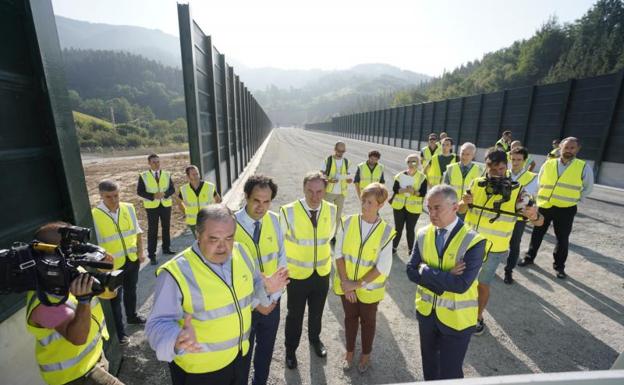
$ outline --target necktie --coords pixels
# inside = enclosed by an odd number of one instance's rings
[[[443,228],[442,229],[438,229],[436,233],[435,243],[438,255],[441,256],[445,241],[445,234],[447,230]]]
[[[255,244],[259,243],[260,232],[261,228],[261,224],[259,221],[255,221],[254,223],[253,240]]]
[[[159,173],[157,170],[155,173],[155,178],[158,183],[159,180]]]
[[[318,227],[317,226],[317,211],[319,210],[310,210],[310,218],[314,228]]]

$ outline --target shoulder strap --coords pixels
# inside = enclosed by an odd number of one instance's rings
[[[326,162],[325,175],[328,176],[331,170],[332,158],[331,154],[327,159]]]

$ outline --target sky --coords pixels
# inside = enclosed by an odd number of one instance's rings
[[[214,45],[229,58],[250,67],[275,67],[285,69],[345,69],[361,63],[387,63],[400,68],[435,76],[469,61],[480,58],[486,53],[508,46],[516,40],[529,38],[549,17],[556,16],[560,22],[571,22],[579,18],[594,4],[595,0],[369,0],[190,0],[191,13],[206,34],[212,35]],[[176,0],[52,0],[55,13],[70,18],[87,21],[123,25],[132,25],[161,30],[174,36],[179,36]]]

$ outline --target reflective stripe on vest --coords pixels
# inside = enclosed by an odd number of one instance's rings
[[[231,262],[231,287],[217,274],[210,267],[191,247],[187,249],[158,269],[157,274],[168,271],[177,283],[182,295],[182,306],[184,313],[192,315],[191,323],[195,329],[197,340],[203,350],[198,353],[186,353],[175,356],[174,360],[186,373],[205,373],[217,371],[229,365],[239,353],[246,356],[249,346],[248,338],[251,326],[251,305],[254,288],[253,278],[255,267],[243,245],[235,242],[232,251]],[[179,320],[179,326],[183,325],[184,320]]]
[[[349,279],[355,281],[361,279],[371,270],[376,266],[381,250],[397,235],[392,226],[381,219],[376,223],[369,233],[366,239],[362,240],[361,227],[361,215],[352,215],[347,217],[343,220],[344,226],[344,235],[341,253],[344,259],[346,274]],[[375,303],[381,301],[385,295],[385,284],[387,277],[381,273],[378,277],[365,287],[356,289],[356,295],[359,301],[363,303]],[[343,295],[339,273],[334,273],[334,292],[338,295]]]
[[[159,179],[158,183],[151,171],[143,171],[140,175],[144,183],[147,193],[151,193],[166,192],[170,185],[170,173],[166,171],[160,171]],[[161,203],[165,207],[169,207],[172,205],[172,201],[170,197],[168,198],[159,199],[151,200],[142,198],[144,207],[149,209],[150,208],[157,208]]]
[[[132,261],[138,260],[137,251],[138,222],[134,206],[130,203],[120,202],[118,212],[117,221],[103,210],[98,207],[92,209],[92,214],[94,222],[94,228],[98,244],[114,257],[114,262],[113,269],[117,270],[122,268],[126,262],[126,258]]]
[[[329,173],[327,175],[328,179],[336,179],[337,174],[336,163],[335,159],[332,156],[325,160],[330,163]],[[347,178],[348,166],[348,160],[344,158],[342,159],[340,175],[343,178]],[[345,179],[340,179],[338,183],[340,183],[342,195],[347,196],[347,192],[348,184]],[[335,183],[328,183],[326,187],[326,193],[333,193]]]
[[[447,166],[446,172],[449,177],[449,181],[450,185],[456,192],[458,201],[460,201],[473,180],[479,177],[483,174],[483,171],[480,166],[479,166],[474,163],[472,163],[470,168],[465,177],[463,176],[460,163],[452,163]]]
[[[211,183],[204,180],[198,196],[188,182],[180,187],[180,191],[184,205],[185,213],[185,220],[187,225],[192,226],[196,224],[197,215],[200,209],[214,202],[215,185]]]
[[[401,210],[404,206],[408,212],[415,214],[422,213],[423,205],[423,197],[407,193],[398,193],[393,195],[391,207],[396,210]],[[412,185],[413,189],[418,192],[420,189],[421,185],[426,179],[425,175],[417,170],[413,177],[414,181]],[[394,178],[394,181],[399,181],[402,173],[397,173]]]
[[[242,225],[237,220],[237,227],[234,240],[246,246],[248,250],[260,271],[269,276],[273,274],[278,269],[279,243],[278,231],[281,231],[279,224],[279,218],[274,212],[268,211],[261,220],[261,225],[259,242],[257,245],[253,240],[253,235],[248,233]]]
[[[463,330],[476,324],[478,311],[478,283],[476,278],[465,293],[456,293],[445,291],[441,295],[437,295],[423,286],[417,286],[415,304],[417,311],[424,316],[428,316],[434,311],[438,319],[447,326],[455,330]],[[441,271],[448,272],[460,261],[464,258],[467,251],[484,238],[464,224],[447,242],[441,259],[438,255],[435,243],[435,227],[430,225],[419,231],[417,235],[417,244],[423,263]]]
[[[331,272],[331,250],[329,241],[333,236],[336,223],[336,206],[326,201],[322,201],[317,216],[317,227],[314,228],[307,212],[300,201],[295,201],[280,208],[286,221],[287,230],[284,236],[284,243],[290,278],[297,279],[306,279],[315,271],[321,276],[325,276]]]
[[[441,169],[439,161],[440,157],[444,155],[439,154],[434,156],[431,160],[429,167],[427,171],[427,180],[429,185],[434,186],[442,183],[442,175],[443,171]],[[453,157],[449,165],[457,163],[457,156],[454,154],[449,154]]]
[[[367,162],[363,162],[358,165],[360,181],[359,184],[360,190],[362,190],[367,186],[372,183],[376,182],[380,182],[384,170],[384,166],[378,163],[375,166],[371,172]]]
[[[560,176],[558,172],[559,159],[552,159],[547,161],[542,167],[542,171],[539,180],[539,187],[537,199],[538,206],[543,208],[558,207],[571,207],[577,204],[580,200],[583,187],[583,179],[582,175],[586,162],[575,158],[572,162],[564,171]]]

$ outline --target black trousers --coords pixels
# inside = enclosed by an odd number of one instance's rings
[[[252,379],[252,385],[262,385],[266,384],[268,379],[273,352],[280,319],[280,305],[279,301],[273,311],[266,316],[257,311],[252,311],[252,320],[251,331],[249,340],[250,346],[248,353],[245,358],[245,372],[247,377],[250,370],[252,357],[253,352],[253,357],[254,375]]]
[[[123,285],[118,289],[116,297],[111,300],[111,305],[117,332],[119,338],[126,335],[122,315],[121,304],[123,296],[124,307],[127,318],[131,318],[136,316],[137,288],[140,264],[137,258],[137,261],[131,261],[127,260],[123,268]]]
[[[156,208],[150,209],[146,209],[148,224],[147,236],[148,240],[148,255],[151,260],[155,259],[158,236],[158,224],[160,219],[162,230],[162,249],[167,251],[170,247],[170,227],[171,207],[165,207],[161,204]]]
[[[538,227],[534,227],[531,238],[530,246],[526,256],[535,259],[543,239],[552,221],[556,238],[556,245],[553,253],[554,259],[553,268],[556,270],[564,270],[568,254],[569,240],[569,236],[572,230],[574,218],[577,211],[577,205],[564,208],[557,207],[543,208],[539,208],[539,212],[544,216],[544,224]]]
[[[169,366],[173,385],[247,385],[248,381],[244,370],[244,358],[240,352],[239,355],[227,366],[217,371],[213,372],[196,374],[197,373],[187,373],[182,369],[173,361],[169,363]]]
[[[409,252],[411,253],[412,251],[415,239],[415,227],[418,220],[420,214],[416,214],[408,212],[405,207],[400,210],[393,209],[393,212],[395,227],[397,234],[393,240],[393,250],[396,250],[398,248],[401,238],[404,227],[405,228]]]
[[[315,270],[311,276],[304,280],[291,279],[287,289],[287,314],[285,328],[285,344],[287,352],[295,352],[299,344],[302,331],[302,326],[305,309],[307,302],[308,308],[308,338],[310,342],[315,343],[320,341],[320,335],[322,324],[322,316],[326,300],[329,287],[329,280],[330,274],[320,277]]]
[[[510,274],[516,266],[519,257],[520,247],[521,242],[523,233],[526,226],[526,221],[516,221],[510,242],[510,252],[507,258],[507,262],[504,271]]]

